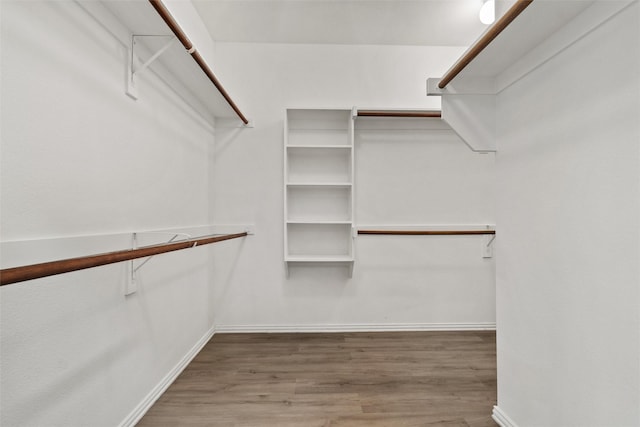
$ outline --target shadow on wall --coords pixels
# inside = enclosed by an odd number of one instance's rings
[[[226,242],[226,245],[212,248],[211,262],[209,267],[210,277],[213,282],[209,297],[213,305],[213,319],[215,324],[215,319],[219,318],[218,314],[224,312],[226,304],[233,291],[232,284],[236,283],[239,270],[239,264],[246,245],[246,239],[239,239],[234,242]]]

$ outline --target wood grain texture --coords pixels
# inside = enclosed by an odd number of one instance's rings
[[[245,125],[249,124],[249,121],[232,99],[208,65],[193,45],[191,41],[161,0],[149,0],[150,3],[163,20],[182,44],[187,51],[223,97],[228,104]]]
[[[411,118],[441,118],[441,111],[437,110],[410,111],[390,110],[357,110],[357,117],[388,117]]]
[[[494,332],[474,331],[470,332],[400,332],[378,333],[220,334],[214,337],[142,419],[137,426],[285,426],[364,426],[417,426],[496,427],[490,415],[496,400],[496,361]]]
[[[177,242],[173,242],[141,247],[136,249],[128,249],[112,252],[54,261],[10,268],[0,270],[0,287],[16,283],[80,270],[162,254],[179,250],[188,249],[247,236],[247,232],[217,236],[212,235],[193,238]]]
[[[407,235],[411,236],[428,235],[496,235],[496,230],[369,230],[359,229],[357,233],[360,235]]]
[[[515,2],[506,13],[491,26],[463,55],[447,72],[437,85],[440,89],[444,88],[465,68],[503,31],[534,1],[532,0],[515,0]]]

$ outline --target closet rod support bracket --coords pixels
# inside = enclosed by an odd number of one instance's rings
[[[137,291],[137,274],[140,269],[155,256],[153,255],[148,257],[143,261],[136,266],[133,259],[130,262],[129,277],[126,288],[125,292],[125,296],[131,295]],[[146,232],[152,234],[173,234],[173,237],[165,243],[170,243],[174,242],[177,237],[183,236],[187,239],[194,237],[189,234],[185,233],[154,232]],[[132,235],[132,250],[138,249],[138,233],[134,232]]]
[[[131,45],[128,53],[127,76],[127,81],[126,94],[135,100],[138,98],[138,92],[136,84],[136,76],[141,74],[155,61],[172,46],[177,39],[174,35],[139,35],[133,34],[131,37]],[[156,37],[168,38],[169,40],[147,59],[145,62],[138,66],[136,66],[136,60],[139,56],[138,52],[136,52],[137,39],[144,38],[150,38],[152,37],[158,38]]]
[[[482,248],[482,257],[485,258],[492,258],[493,256],[493,247],[492,243],[493,243],[496,237],[495,233],[492,235],[484,235],[483,237]]]

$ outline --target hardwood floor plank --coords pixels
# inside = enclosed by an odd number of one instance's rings
[[[360,426],[427,426],[496,427],[490,415],[496,400],[495,332],[474,331],[470,332],[417,332],[302,334],[216,334],[179,377],[141,420],[139,426],[295,427]]]
[[[457,417],[448,417],[432,420],[425,419],[423,415],[411,415],[407,416],[370,414],[365,414],[361,416],[349,417],[341,417],[334,419],[330,419],[329,427],[470,427],[463,418]]]

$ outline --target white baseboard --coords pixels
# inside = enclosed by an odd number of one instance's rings
[[[119,427],[133,427],[146,413],[161,396],[213,336],[216,332],[215,326],[208,330],[203,336],[171,370],[134,409],[120,424]]]
[[[379,324],[313,325],[216,325],[216,333],[279,333],[300,332],[304,333],[315,332],[381,332],[404,331],[482,331],[487,330],[491,331],[496,329],[496,323],[419,323],[415,324]]]
[[[517,427],[517,424],[502,411],[498,406],[493,406],[492,418],[502,427]]]
[[[427,323],[423,324],[361,324],[339,325],[222,325],[211,327],[203,336],[171,370],[148,394],[120,424],[119,427],[133,427],[145,414],[175,380],[213,336],[216,333],[248,333],[307,332],[371,332],[404,331],[474,331],[495,330],[495,323]],[[502,424],[496,417],[500,410],[495,406],[493,418],[504,427],[516,427],[515,424]]]

